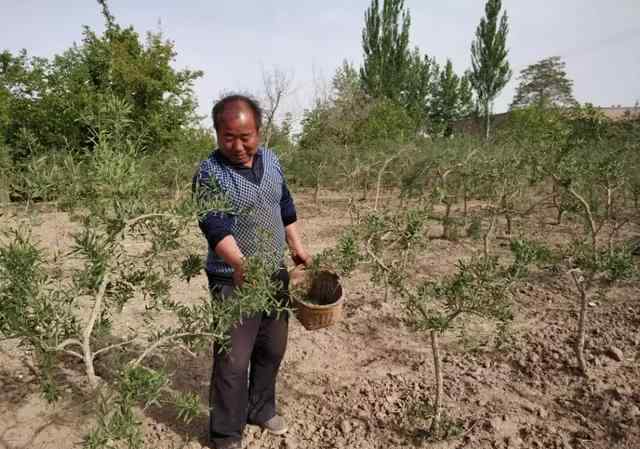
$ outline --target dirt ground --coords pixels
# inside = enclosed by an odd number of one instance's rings
[[[427,431],[434,388],[433,364],[427,337],[406,325],[401,307],[393,298],[384,299],[384,292],[371,286],[366,271],[360,270],[343,282],[347,297],[344,319],[333,327],[318,331],[306,331],[295,319],[291,319],[289,345],[278,382],[279,408],[291,425],[288,437],[273,437],[249,426],[245,433],[245,448],[443,448],[640,449],[640,284],[623,282],[610,290],[605,300],[592,300],[589,309],[587,349],[590,376],[587,380],[577,374],[572,348],[577,316],[577,299],[567,274],[539,269],[514,293],[515,319],[509,336],[497,350],[492,326],[468,319],[442,339],[446,418],[443,424],[450,436],[442,441],[429,441]],[[82,438],[92,426],[90,411],[95,400],[80,389],[69,387],[64,399],[51,407],[40,397],[35,374],[28,366],[29,355],[13,341],[0,341],[0,449],[68,449],[81,447]],[[173,373],[173,389],[199,393],[204,413],[186,426],[171,407],[152,407],[140,413],[148,448],[169,449],[206,447],[208,389],[211,369],[211,354],[191,355],[177,351],[164,361]],[[321,209],[314,206],[309,196],[297,195],[298,209],[304,240],[313,254],[334,244],[342,228],[350,223],[343,197],[326,198]],[[75,225],[65,213],[50,211],[28,216],[0,215],[0,228],[23,220],[31,221],[34,237],[52,254],[67,248]],[[433,239],[416,265],[417,274],[435,277],[452,271],[457,260],[481,250],[481,243],[466,238],[455,242]],[[550,213],[528,223],[527,236],[554,244],[565,240],[575,231],[575,223],[552,227]],[[205,293],[205,276],[173,286],[174,296],[183,301],[195,301]],[[130,322],[135,321],[140,306],[132,305],[122,315]],[[507,241],[498,239],[495,243],[496,251],[507,253]],[[435,223],[429,233],[435,237],[440,231]],[[522,223],[516,223],[516,232],[524,231]]]

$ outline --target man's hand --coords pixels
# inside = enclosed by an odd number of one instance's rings
[[[236,266],[233,267],[234,269],[232,276],[234,287],[239,287],[243,286],[245,273],[244,267],[245,266],[241,263]]]
[[[244,258],[233,236],[228,235],[219,242],[215,248],[215,252],[228,264],[234,269],[232,276],[234,286],[241,286],[244,281],[245,270],[244,269]]]
[[[293,261],[296,266],[301,265],[305,265],[306,267],[310,266],[312,262],[312,258],[304,248],[299,248],[296,250],[291,252],[291,256]]]

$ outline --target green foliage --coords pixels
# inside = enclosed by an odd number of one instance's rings
[[[370,7],[365,11],[365,24],[362,34],[362,43],[364,55],[363,67],[360,72],[363,87],[366,93],[375,98],[384,97],[395,102],[399,102],[405,85],[408,71],[410,67],[409,34],[411,20],[409,12],[404,8],[404,0],[384,0],[381,9],[378,0],[372,0]]]
[[[416,129],[420,131],[426,130],[430,126],[429,117],[432,110],[431,102],[438,80],[438,74],[439,68],[435,60],[427,55],[421,54],[420,50],[416,47],[410,55],[409,64],[409,68],[406,75],[405,87],[400,101],[406,111],[416,124]]]
[[[177,413],[178,418],[188,424],[200,414],[200,398],[196,392],[188,392],[184,393],[180,392],[175,394],[174,399],[174,403]]]
[[[347,232],[340,237],[337,245],[336,252],[339,258],[337,264],[337,269],[338,273],[347,276],[355,269],[357,264],[361,259],[361,257],[358,244],[352,232]]]
[[[49,353],[55,345],[76,333],[78,329],[78,322],[74,315],[72,298],[66,290],[57,288],[55,281],[46,271],[44,258],[40,249],[32,242],[28,233],[23,230],[8,230],[4,236],[4,240],[0,246],[0,335],[4,338],[17,338],[22,345],[29,347],[35,352],[34,359],[43,371],[43,391],[48,399],[57,398],[50,371],[54,362]]]
[[[2,141],[2,137],[0,134],[0,204],[9,202],[11,186],[14,182],[15,173],[15,169],[11,160],[8,149]]]
[[[356,147],[363,149],[368,145],[373,146],[383,144],[391,146],[401,143],[413,135],[414,130],[413,121],[402,107],[386,99],[381,99],[372,103],[366,119],[356,125],[354,133]],[[371,149],[367,153],[375,151]]]
[[[638,274],[638,268],[631,249],[626,247],[616,247],[606,252],[601,259],[601,268],[606,274],[610,281],[625,280],[637,278]]]
[[[638,273],[638,268],[633,253],[633,248],[626,245],[618,246],[613,246],[607,249],[599,249],[594,252],[591,244],[576,241],[565,249],[565,257],[571,266],[592,273],[601,273],[611,282],[633,279],[637,277]]]
[[[118,384],[118,392],[122,401],[130,403],[142,403],[145,408],[152,405],[160,405],[160,395],[163,389],[168,385],[169,381],[167,375],[159,371],[146,368],[147,367],[136,366],[138,367],[129,367],[124,370]]]
[[[176,55],[173,44],[158,33],[148,33],[145,40],[131,27],[124,28],[118,25],[103,1],[103,14],[107,27],[102,36],[85,26],[82,42],[49,60],[42,58],[29,58],[25,50],[16,56],[5,50],[0,56],[0,133],[11,150],[12,160],[19,161],[53,150],[78,150],[94,147],[92,129],[101,132],[109,123],[109,117],[100,114],[100,109],[105,100],[114,97],[128,106],[126,117],[131,121],[125,131],[128,138],[136,139],[144,150],[154,152],[180,142],[193,128],[197,128],[196,103],[192,89],[194,81],[203,74],[199,71],[177,70],[171,67]],[[89,127],[88,118],[92,121]]]
[[[291,182],[304,186],[316,186],[320,183],[326,186],[355,183],[359,185],[370,182],[376,175],[375,167],[379,165],[403,144],[415,135],[415,122],[401,106],[387,98],[373,99],[367,98],[357,85],[352,68],[347,63],[339,70],[334,79],[334,96],[326,101],[320,102],[312,109],[305,112],[302,122],[302,131],[299,137],[298,146],[286,168]]]
[[[503,141],[510,141],[519,146],[527,146],[535,148],[542,147],[546,148],[551,147],[555,147],[564,145],[570,134],[570,125],[565,114],[560,109],[552,107],[552,105],[542,108],[535,104],[521,107],[510,111],[508,120],[505,126],[501,128],[498,134],[499,139]]]
[[[543,263],[551,261],[553,256],[550,249],[538,242],[522,239],[515,239],[510,242],[510,249],[514,257],[514,260],[509,270],[512,276],[517,277],[525,277],[528,273],[528,266],[534,263]]]
[[[360,251],[360,247],[354,230],[348,230],[340,236],[335,247],[324,250],[313,257],[311,266],[307,269],[312,273],[316,273],[320,271],[326,270],[334,272],[342,276],[349,276],[357,267],[358,263],[362,261],[363,257]]]
[[[442,332],[451,327],[453,320],[463,314],[467,314],[500,321],[508,321],[512,318],[509,289],[511,285],[510,279],[499,265],[497,258],[476,258],[469,261],[459,260],[457,266],[457,272],[453,275],[438,281],[429,281],[419,286],[417,294],[407,297],[407,303],[408,309],[418,329],[435,330]]]
[[[451,60],[448,59],[443,69],[439,71],[439,77],[435,86],[430,106],[430,115],[431,125],[437,134],[443,133],[447,135],[451,134],[451,123],[469,116],[473,111],[473,96],[470,83],[470,76],[467,72],[463,76],[459,76],[454,72]]]
[[[482,225],[482,221],[480,217],[474,216],[471,220],[469,225],[466,231],[468,236],[474,240],[479,240],[481,237]]]
[[[520,74],[520,82],[517,88],[511,107],[513,109],[534,105],[540,108],[552,107],[568,107],[578,105],[572,94],[573,83],[567,76],[565,69],[566,65],[559,56],[544,59],[523,69]]]
[[[115,398],[109,396],[103,393],[98,398],[97,424],[91,432],[84,438],[83,445],[83,449],[115,449],[125,443],[128,449],[142,449],[144,442],[144,436],[140,427],[141,421],[136,415],[133,404],[126,395],[114,394]]]
[[[193,254],[191,254],[181,263],[181,278],[189,282],[193,278],[197,276],[204,268],[204,262],[201,256]]]

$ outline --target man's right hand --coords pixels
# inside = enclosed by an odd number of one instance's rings
[[[244,258],[238,246],[236,241],[232,235],[227,235],[218,243],[214,250],[225,262],[234,269],[232,276],[234,286],[238,287],[242,285],[244,281],[245,270],[244,269]]]
[[[244,282],[244,278],[245,274],[244,267],[242,263],[241,263],[236,266],[234,266],[234,270],[232,276],[234,287],[241,287]]]

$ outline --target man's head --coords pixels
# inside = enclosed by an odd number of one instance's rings
[[[212,116],[217,135],[219,148],[223,155],[233,162],[241,164],[249,164],[257,150],[260,140],[260,131],[262,120],[262,112],[258,102],[244,95],[229,95],[218,101],[213,108]]]

